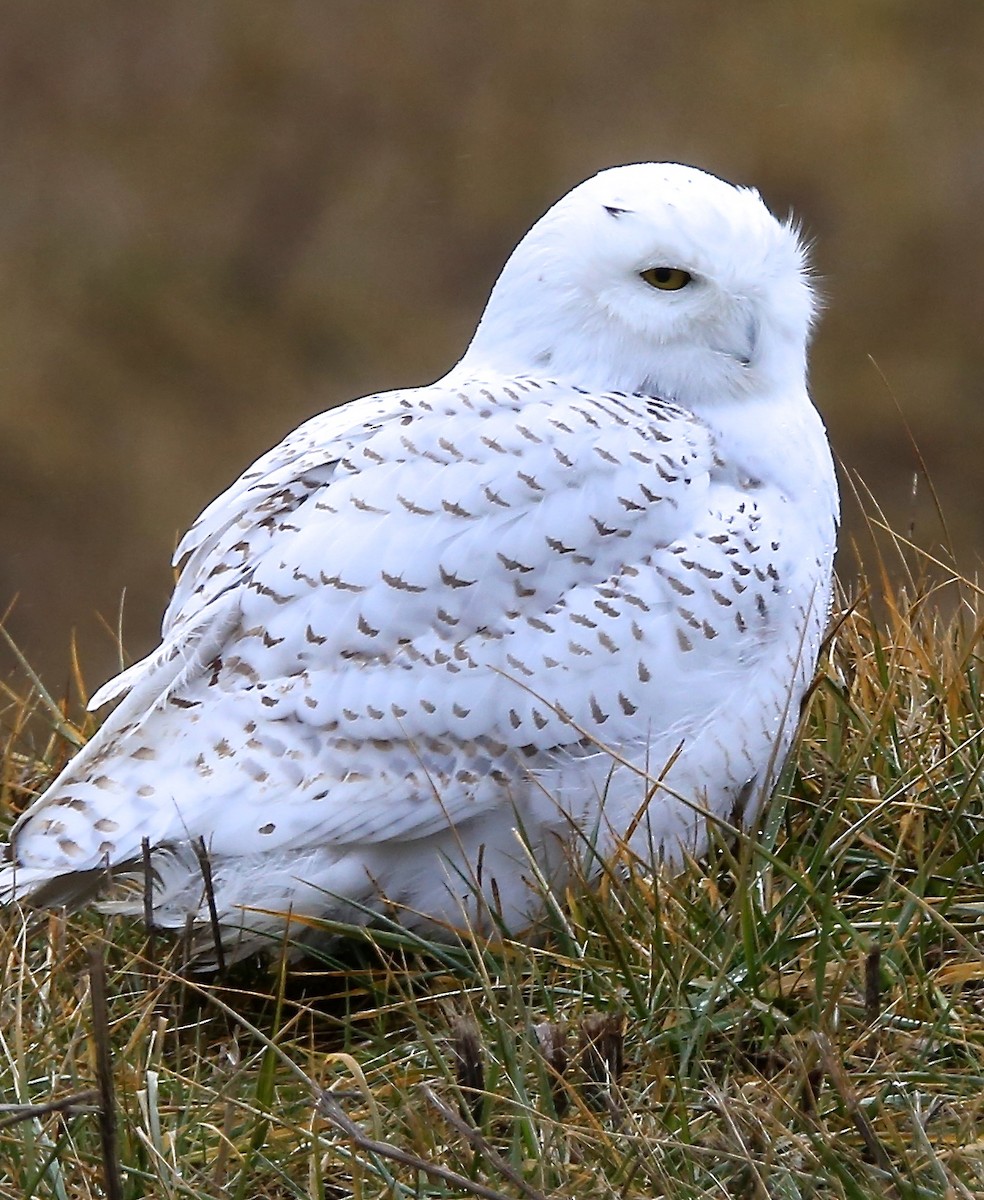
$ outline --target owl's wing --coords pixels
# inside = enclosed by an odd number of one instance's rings
[[[701,703],[700,664],[709,655],[710,677],[727,669],[727,652],[701,634],[686,658],[677,637],[673,575],[686,575],[686,540],[706,517],[714,454],[710,432],[690,415],[663,401],[617,394],[591,395],[565,385],[524,380],[469,381],[372,398],[303,426],[208,508],[180,549],[186,560],[165,624],[163,646],[95,699],[130,688],[105,725],[15,829],[18,846],[36,853],[41,810],[55,808],[64,870],[132,857],[141,842],[207,829],[214,843],[241,847],[279,811],[278,836],[355,842],[414,836],[499,803],[520,758],[579,743],[593,729],[603,741]],[[650,715],[656,678],[669,713]]]

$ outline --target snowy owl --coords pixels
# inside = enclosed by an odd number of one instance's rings
[[[790,746],[827,618],[839,504],[825,429],[806,392],[806,350],[814,306],[797,229],[771,215],[758,193],[682,165],[647,163],[607,169],[573,189],[536,223],[507,261],[464,357],[436,384],[369,396],[312,418],[259,460],[205,509],[177,548],[180,576],[164,619],[161,647],[98,690],[91,706],[120,701],[99,731],[15,825],[0,873],[0,900],[73,906],[99,891],[110,874],[139,882],[144,838],[152,849],[154,918],[161,927],[207,926],[204,850],[222,939],[232,955],[277,941],[292,916],[366,923],[377,913],[436,935],[503,925],[518,935],[535,927],[544,877],[562,884],[572,857],[626,845],[650,864],[702,850],[710,821],[750,815],[773,786]]]

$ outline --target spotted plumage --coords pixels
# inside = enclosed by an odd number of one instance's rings
[[[51,904],[79,902],[104,880],[106,866],[125,873],[139,863],[143,838],[153,847],[155,920],[164,926],[207,921],[197,845],[206,843],[223,937],[240,953],[282,930],[285,913],[361,921],[381,909],[412,925],[484,925],[488,903],[519,933],[537,918],[529,852],[545,875],[562,878],[572,847],[587,838],[605,852],[624,836],[648,862],[704,845],[708,815],[726,817],[767,794],[786,755],[815,662],[828,606],[838,504],[826,435],[806,392],[804,354],[813,307],[796,232],[771,216],[756,193],[674,164],[644,164],[605,171],[573,191],[534,226],[507,263],[467,353],[437,384],[368,397],[313,418],[264,456],[201,514],[176,551],[181,573],[165,617],[161,648],[103,687],[92,704],[120,701],[100,730],[17,824],[0,878],[0,896]]]

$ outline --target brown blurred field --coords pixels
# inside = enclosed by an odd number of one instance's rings
[[[605,165],[642,159],[679,159],[758,186],[776,211],[797,210],[811,236],[828,308],[814,351],[814,392],[845,468],[864,477],[892,522],[931,548],[942,539],[926,484],[911,495],[916,462],[900,409],[927,463],[965,571],[973,571],[984,543],[984,338],[984,5],[974,0],[829,0],[825,3],[593,0],[385,0],[70,5],[7,3],[0,32],[0,612],[19,595],[7,626],[54,690],[63,689],[73,628],[90,685],[102,680],[117,661],[112,636],[124,588],[124,645],[133,656],[150,648],[171,581],[167,561],[178,532],[253,458],[306,416],[361,393],[435,379],[460,355],[502,261],[531,222],[566,188]],[[853,501],[846,500],[848,536],[862,529]]]

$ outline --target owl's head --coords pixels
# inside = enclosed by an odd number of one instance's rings
[[[804,386],[806,347],[815,306],[807,275],[804,249],[795,227],[774,217],[755,190],[734,186],[694,168],[673,164],[646,163],[611,168],[582,183],[553,206],[519,243],[502,272],[461,367],[540,374],[590,388],[650,392],[699,411],[731,399],[766,396]]]

